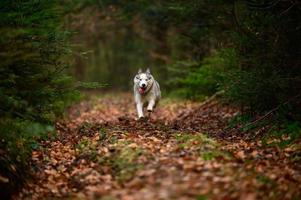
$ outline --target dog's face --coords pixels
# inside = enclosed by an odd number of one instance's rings
[[[142,94],[146,92],[152,85],[154,81],[153,76],[151,74],[149,69],[146,70],[146,72],[142,72],[141,68],[140,70],[139,68],[138,74],[135,76],[134,81],[135,84],[138,85],[139,90],[138,88],[140,94]]]

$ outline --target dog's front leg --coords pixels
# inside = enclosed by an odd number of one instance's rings
[[[147,109],[148,112],[152,112],[155,104],[155,100],[150,100],[148,104]]]
[[[138,116],[138,118],[140,118],[144,117],[143,112],[143,104],[141,103],[137,103],[136,105]]]

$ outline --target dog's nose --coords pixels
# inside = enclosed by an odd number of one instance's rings
[[[147,85],[143,83],[142,86],[143,87],[145,87]]]

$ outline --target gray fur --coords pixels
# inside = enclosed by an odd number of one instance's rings
[[[161,97],[161,93],[159,83],[155,80],[151,74],[149,69],[147,69],[147,70],[144,74],[140,69],[134,79],[134,94],[137,112],[138,114],[138,118],[140,118],[144,117],[143,111],[143,107],[147,107],[147,111],[152,113],[156,105],[159,101]]]

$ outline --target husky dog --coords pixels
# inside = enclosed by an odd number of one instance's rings
[[[160,87],[158,83],[153,77],[151,74],[149,69],[148,69],[143,73],[141,69],[139,69],[138,74],[135,76],[134,81],[134,94],[137,112],[138,114],[138,118],[143,118],[144,116],[143,111],[143,107],[147,106],[147,110],[148,112],[152,112],[154,108],[160,99],[161,98],[161,94]]]

